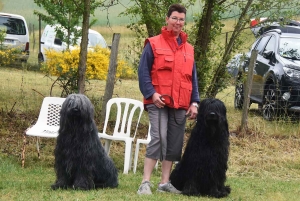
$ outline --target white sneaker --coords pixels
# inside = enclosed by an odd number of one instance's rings
[[[152,194],[151,189],[152,184],[148,181],[144,181],[140,186],[137,192],[137,194],[142,195],[150,195]]]
[[[159,184],[157,191],[160,192],[168,192],[176,194],[181,194],[181,191],[178,190],[169,182],[165,184],[160,185],[162,184]]]

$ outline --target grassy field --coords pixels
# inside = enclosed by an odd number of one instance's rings
[[[187,200],[191,199],[181,195],[158,194],[145,198],[137,196],[136,192],[142,177],[142,170],[145,147],[141,148],[138,164],[137,175],[131,172],[127,175],[122,175],[124,152],[123,143],[113,143],[110,155],[114,161],[119,171],[119,178],[120,186],[116,189],[95,190],[87,192],[68,190],[51,191],[50,186],[55,180],[53,165],[54,160],[53,151],[55,144],[55,139],[41,139],[41,159],[37,158],[35,143],[35,138],[27,137],[25,169],[21,168],[20,156],[23,145],[23,132],[36,121],[43,96],[47,96],[52,82],[41,73],[11,68],[0,68],[0,75],[0,151],[0,173],[1,177],[0,188],[0,200],[96,200],[100,199],[109,200]],[[225,103],[227,109],[229,126],[231,135],[230,139],[231,143],[227,184],[231,185],[232,191],[229,197],[220,200],[298,200],[300,195],[299,187],[300,183],[300,149],[300,127],[299,122],[281,120],[274,122],[263,121],[254,104],[250,110],[248,122],[251,133],[244,137],[239,136],[237,130],[241,120],[241,113],[233,108],[233,99],[234,87],[230,86],[217,96]],[[100,132],[102,127],[99,123],[99,117],[102,103],[101,98],[104,94],[105,82],[95,80],[87,87],[91,90],[87,93],[95,106],[96,110],[96,120]],[[116,83],[113,96],[128,97],[141,100],[141,95],[138,89],[138,83],[134,80],[124,80]],[[144,138],[147,132],[148,120],[145,112],[137,135],[138,138]],[[159,180],[159,170],[153,174],[152,181],[155,187]],[[188,122],[186,138],[194,122]],[[207,198],[192,198],[196,200],[214,200]],[[55,93],[59,94],[58,88]]]
[[[113,142],[110,155],[114,161],[119,171],[119,185],[117,189],[94,190],[86,192],[82,191],[64,190],[52,191],[49,186],[55,181],[55,175],[53,167],[54,159],[53,152],[55,145],[55,139],[41,139],[41,159],[37,157],[35,144],[37,139],[28,137],[26,147],[26,157],[25,168],[22,170],[20,157],[23,146],[23,135],[25,130],[36,121],[42,101],[44,96],[49,96],[52,81],[38,71],[28,71],[36,68],[37,58],[37,45],[31,45],[31,55],[28,63],[12,68],[0,68],[0,193],[0,200],[10,201],[15,200],[114,200],[216,200],[209,198],[190,198],[180,195],[162,194],[155,192],[157,183],[159,182],[160,170],[154,172],[152,178],[154,195],[146,197],[137,196],[136,192],[142,178],[142,172],[145,147],[141,148],[138,164],[137,174],[133,174],[131,170],[128,175],[122,174],[124,153],[124,144]],[[257,105],[253,104],[250,109],[248,119],[249,134],[244,137],[240,136],[238,130],[241,123],[242,113],[233,108],[234,86],[229,86],[216,97],[224,102],[227,108],[227,116],[230,133],[230,152],[227,184],[231,186],[232,192],[229,197],[219,200],[244,200],[259,201],[263,200],[282,201],[298,201],[300,194],[300,126],[299,121],[293,121],[283,118],[273,122],[265,121],[257,109]],[[119,21],[117,25],[111,27],[98,25],[93,27],[103,35],[109,44],[113,33],[121,33],[119,56],[124,57],[133,39],[133,34]],[[94,104],[96,112],[95,118],[100,132],[103,128],[99,121],[106,81],[92,80],[88,88],[87,95]],[[20,12],[30,22],[34,21],[31,11],[36,8],[33,4],[33,0],[2,0],[2,5],[0,1],[0,10],[7,12]],[[142,100],[141,92],[139,92],[137,80],[120,80],[115,83],[113,97],[127,97]],[[148,120],[146,113],[144,112],[137,135],[138,138],[144,138],[147,132]],[[243,36],[247,42],[240,50],[246,50],[254,39],[249,30]],[[234,21],[227,21],[224,32],[231,31],[233,27]],[[193,125],[193,121],[188,121],[187,126],[186,141]],[[31,44],[36,41],[38,36],[36,31],[33,38],[31,34]],[[53,96],[59,96],[61,90],[56,87]],[[225,41],[224,37],[219,39],[220,44]],[[111,14],[117,14],[111,10]],[[116,15],[113,19],[117,21]]]
[[[54,182],[55,178],[53,168],[45,166],[44,162],[37,161],[31,166],[21,169],[17,161],[5,158],[0,159],[1,164],[0,169],[2,176],[2,181],[0,185],[0,199],[5,201],[14,200],[43,200],[47,201],[62,200],[86,201],[91,200],[154,200],[175,200],[179,200],[183,201],[190,200],[200,200],[204,201],[213,200],[218,200],[210,198],[200,197],[201,198],[194,197],[190,198],[182,195],[173,195],[166,193],[160,193],[156,192],[156,185],[159,181],[159,174],[155,172],[152,180],[154,184],[153,192],[153,196],[140,196],[135,193],[141,181],[141,171],[136,174],[129,173],[128,175],[120,174],[119,177],[119,187],[115,189],[110,189],[86,191],[63,190],[53,191],[50,189],[50,185]],[[227,184],[231,185],[232,191],[229,197],[225,198],[219,200],[237,200],[252,201],[258,200],[263,201],[267,200],[278,201],[294,201],[299,200],[299,181],[296,179],[286,179],[265,177],[261,178],[256,176],[229,176]]]
[[[91,19],[97,19],[96,26],[110,26],[114,27],[118,25],[125,25],[129,23],[129,18],[125,16],[119,16],[119,14],[127,8],[133,4],[130,0],[118,0],[119,4],[113,6],[107,9],[101,8],[96,8],[94,16],[91,16]],[[0,1],[0,11],[3,12],[14,13],[19,14],[24,16],[27,22],[33,24],[38,28],[38,17],[33,14],[33,10],[43,11],[43,9],[37,6],[34,2],[34,0],[2,0],[2,10]],[[196,1],[196,4],[188,9],[187,16],[187,21],[192,21],[193,15],[197,14],[200,11],[201,5],[200,1]]]

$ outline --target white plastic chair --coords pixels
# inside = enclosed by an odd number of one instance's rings
[[[149,128],[148,130],[147,139],[137,139],[136,142],[135,154],[134,159],[134,165],[133,172],[136,173],[137,164],[139,152],[140,146],[140,144],[147,144],[145,145],[149,144],[150,140],[151,142],[151,137],[150,133],[151,125],[149,121]],[[157,170],[158,166],[158,160],[155,167]]]
[[[38,119],[35,125],[32,126],[28,128],[25,132],[24,138],[24,142],[22,154],[22,167],[24,167],[25,159],[25,154],[26,136],[32,136],[37,137],[37,145],[36,143],[38,153],[38,157],[40,158],[39,145],[39,137],[54,138],[56,138],[58,135],[60,116],[60,112],[62,105],[65,100],[65,98],[55,97],[45,97],[42,103]]]
[[[137,100],[126,98],[112,98],[107,102],[106,109],[106,115],[104,125],[103,132],[99,134],[100,139],[104,139],[105,143],[104,147],[107,154],[109,154],[111,143],[113,141],[125,141],[124,172],[122,173],[127,174],[131,167],[132,161],[132,145],[135,138],[140,119],[144,109],[144,106],[142,102]],[[117,107],[116,115],[115,124],[114,130],[112,135],[108,134],[106,130],[108,122],[110,116],[111,108],[115,103]],[[133,118],[135,113],[137,113],[137,119],[134,133],[131,133],[131,127]]]

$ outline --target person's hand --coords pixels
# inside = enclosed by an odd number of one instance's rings
[[[161,96],[161,95],[155,92],[152,96],[152,100],[156,107],[161,108],[163,108],[165,105],[164,100],[166,100],[162,97]]]
[[[189,108],[186,113],[186,116],[188,116],[188,119],[193,120],[191,119],[196,119],[198,112],[198,108],[192,104],[191,104]]]

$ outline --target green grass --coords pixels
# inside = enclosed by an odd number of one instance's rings
[[[50,187],[55,180],[54,168],[46,166],[44,162],[38,161],[34,164],[32,164],[24,169],[21,168],[19,162],[14,158],[0,157],[0,172],[2,176],[0,186],[0,200],[10,201],[11,200],[85,200],[170,200],[218,200],[216,199],[201,197],[200,198],[194,197],[190,198],[182,195],[174,195],[166,193],[160,193],[156,192],[156,186],[159,181],[159,172],[154,172],[152,179],[153,184],[154,184],[152,196],[140,196],[136,194],[137,189],[141,181],[141,172],[134,174],[131,172],[126,175],[119,172],[119,186],[115,189],[102,189],[87,191],[61,190],[53,191]],[[288,180],[282,179],[264,178],[244,176],[233,176],[228,178],[227,184],[231,186],[232,190],[230,196],[219,200],[243,200],[247,201],[264,200],[280,201],[285,200],[294,201],[299,200],[300,191],[299,189],[300,181],[296,178]]]
[[[25,168],[21,169],[21,153],[23,145],[23,132],[36,121],[43,97],[47,95],[52,83],[42,73],[13,68],[0,68],[0,150],[0,173],[1,177],[0,190],[0,200],[97,200],[101,199],[106,200],[189,200],[190,198],[180,195],[160,194],[155,192],[154,195],[146,198],[137,196],[136,192],[142,178],[143,160],[145,152],[145,146],[141,147],[136,175],[130,171],[128,175],[123,175],[124,144],[113,142],[110,155],[118,168],[120,186],[116,189],[95,190],[87,192],[68,190],[51,191],[50,186],[54,181],[55,177],[53,165],[54,161],[53,151],[55,146],[55,139],[41,139],[41,158],[37,159],[36,148],[36,139],[32,137],[27,137]],[[298,200],[299,196],[300,174],[300,126],[298,121],[294,122],[282,119],[278,121],[271,122],[263,120],[257,109],[256,105],[252,105],[249,114],[248,124],[251,133],[245,137],[235,136],[239,134],[237,129],[241,121],[241,112],[233,109],[233,101],[234,87],[230,86],[225,90],[217,95],[224,102],[227,108],[227,116],[231,135],[230,140],[231,144],[227,175],[228,179],[227,183],[232,187],[232,192],[229,197],[220,200]],[[116,82],[113,97],[127,97],[142,100],[137,80],[123,80]],[[97,123],[99,119],[105,87],[105,81],[92,80],[87,94],[95,106]],[[137,137],[142,139],[147,132],[148,120],[146,112],[144,112],[138,132]],[[160,170],[155,171],[151,181],[156,185],[159,181]],[[188,134],[193,122],[189,121],[187,125],[188,130],[185,139],[188,139]],[[207,198],[192,198],[196,200],[214,200]],[[99,131],[102,126],[98,124]],[[58,88],[55,93],[59,94]]]
[[[37,68],[37,43],[34,49],[32,45],[29,63],[12,68],[0,68],[0,182],[0,200],[108,200],[217,200],[208,198],[190,198],[180,195],[160,194],[154,191],[156,186],[160,179],[160,170],[154,171],[152,179],[154,196],[142,197],[135,194],[142,178],[143,162],[145,151],[145,146],[141,147],[136,175],[131,172],[127,175],[122,174],[124,154],[124,144],[113,142],[110,155],[119,171],[119,187],[115,189],[94,190],[86,192],[82,191],[65,190],[51,191],[50,186],[55,180],[53,151],[55,146],[55,139],[41,139],[41,159],[37,158],[35,143],[37,139],[27,136],[25,168],[21,169],[21,153],[23,146],[23,135],[25,130],[36,121],[43,97],[49,95],[52,81],[41,73],[37,71],[29,71]],[[256,104],[252,104],[249,113],[248,120],[249,134],[240,138],[238,128],[241,123],[242,112],[233,108],[234,86],[229,86],[216,96],[226,104],[230,134],[230,153],[227,174],[228,178],[227,183],[232,189],[230,196],[221,200],[268,200],[281,201],[288,200],[294,201],[299,200],[300,172],[300,126],[299,121],[293,121],[283,118],[273,122],[265,121],[258,112]],[[93,28],[100,32],[110,45],[113,33],[121,33],[119,52],[120,57],[124,57],[133,39],[133,34],[119,21],[116,26],[109,27],[98,25]],[[95,106],[95,117],[100,132],[102,128],[99,121],[106,81],[92,80],[90,85],[87,85],[87,95]],[[15,1],[3,0],[3,11],[19,13],[25,16],[29,23],[35,23],[35,17],[30,14],[34,8],[32,0]],[[115,83],[113,97],[127,97],[142,100],[142,96],[138,88],[138,80],[122,80]],[[144,112],[137,135],[138,138],[143,138],[147,132],[148,120],[146,112]],[[245,51],[254,39],[252,34],[247,30],[242,37],[248,42],[239,51]],[[232,31],[234,21],[226,21],[225,31]],[[187,132],[184,139],[188,139],[189,132],[193,125],[191,120],[187,124]],[[35,32],[35,39],[32,34],[30,38],[32,44],[34,40],[38,41],[38,32]],[[55,86],[54,96],[60,96],[60,89]],[[224,38],[220,37],[217,41],[224,43]],[[111,15],[116,14],[114,10],[110,10]],[[120,19],[113,16],[114,21]]]

